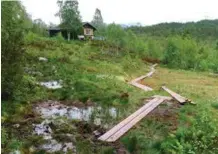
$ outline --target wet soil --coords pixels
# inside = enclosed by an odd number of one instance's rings
[[[156,108],[147,115],[146,118],[152,120],[160,122],[167,126],[168,130],[171,131],[175,131],[178,127],[178,125],[179,109],[183,106],[177,102],[173,100],[171,101],[165,101],[162,103]]]
[[[115,153],[128,153],[123,146],[119,141],[114,143],[105,143],[96,139],[105,133],[107,128],[113,126],[109,124],[111,120],[118,117],[117,109],[113,107],[109,108],[104,108],[100,106],[95,106],[93,102],[89,101],[85,104],[80,102],[69,102],[47,101],[43,101],[45,102],[36,103],[33,107],[34,112],[38,115],[44,120],[40,123],[33,125],[34,134],[41,135],[46,142],[36,148],[40,150],[44,150],[50,153],[61,151],[65,154],[68,149],[72,152],[76,153],[81,150],[80,144],[84,144],[83,146],[88,148],[91,153],[96,153],[103,150],[100,148],[112,148]],[[109,121],[108,122],[107,118],[111,119]],[[65,104],[71,104],[70,106]]]

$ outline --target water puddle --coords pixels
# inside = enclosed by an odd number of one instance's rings
[[[64,134],[63,132],[64,138],[68,138],[72,139],[75,138],[75,132],[79,133],[84,135],[84,137],[88,135],[89,136],[98,137],[104,133],[102,131],[109,127],[113,126],[114,119],[118,117],[118,109],[113,107],[109,108],[105,108],[100,106],[87,106],[83,105],[78,102],[73,102],[75,106],[68,106],[61,103],[57,101],[48,101],[37,104],[34,108],[35,112],[41,115],[44,120],[39,124],[33,124],[33,134],[42,136],[45,142],[41,145],[36,148],[44,150],[48,153],[60,152],[65,153],[69,152],[76,153],[76,147],[75,145],[76,141],[70,141],[70,142],[66,140],[62,141],[56,140],[58,138],[55,138],[57,128],[66,127],[67,124],[70,127],[74,127],[75,131],[70,131]],[[78,120],[70,124],[71,120]]]
[[[61,80],[59,81],[53,81],[43,82],[39,82],[40,85],[45,87],[49,89],[57,89],[62,88],[62,84],[61,86],[62,81]]]
[[[69,119],[76,120],[91,122],[92,122],[96,125],[101,125],[103,120],[108,119],[113,119],[117,117],[117,109],[113,107],[109,108],[104,108],[100,106],[97,107],[93,106],[88,106],[80,108],[73,106],[67,106],[57,102],[48,101],[36,107],[36,112],[37,112],[45,119],[63,117],[65,117]]]

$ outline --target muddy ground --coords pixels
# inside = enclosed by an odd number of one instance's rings
[[[128,152],[123,145],[119,140],[114,143],[108,143],[97,140],[97,138],[103,134],[117,123],[122,119],[126,118],[119,114],[118,109],[114,108],[104,108],[96,105],[92,102],[85,103],[77,102],[66,102],[50,101],[52,100],[35,103],[32,107],[33,111],[26,115],[19,121],[13,121],[12,119],[10,123],[5,123],[12,131],[11,135],[15,134],[19,134],[19,138],[26,141],[25,144],[24,149],[20,149],[25,153],[38,153],[36,152],[45,153],[114,153],[123,154]],[[177,102],[171,101],[166,101],[159,106],[146,116],[146,119],[158,121],[167,125],[169,129],[173,131],[176,130],[178,124],[177,120],[178,116],[178,110],[180,106]],[[143,102],[149,101],[149,99],[145,99]],[[137,130],[137,127],[132,128]]]

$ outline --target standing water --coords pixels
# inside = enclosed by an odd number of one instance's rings
[[[104,108],[100,106],[97,107],[93,106],[89,106],[80,108],[73,106],[67,106],[62,104],[58,102],[54,102],[48,101],[43,104],[39,104],[35,109],[42,117],[43,118],[47,119],[61,117],[65,117],[69,119],[85,121],[90,122],[90,121],[94,122],[95,125],[101,125],[102,121],[105,119],[112,118],[116,118],[117,116],[117,109],[113,107],[109,108]]]

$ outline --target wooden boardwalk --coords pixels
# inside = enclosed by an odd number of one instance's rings
[[[123,135],[137,123],[143,118],[160,104],[163,102],[165,101],[163,100],[169,99],[169,97],[165,98],[166,97],[155,97],[150,101],[135,112],[115,126],[107,132],[98,138],[100,140],[109,142],[113,142],[120,138]]]
[[[130,84],[141,89],[145,91],[152,91],[153,89],[145,85],[143,85],[137,82],[147,77],[151,77],[155,71],[155,66],[156,68],[157,64],[155,64],[151,66],[150,71],[150,72],[145,75],[139,77],[129,82],[129,84]]]
[[[190,103],[195,105],[197,103],[195,103],[188,99],[176,93],[169,89],[165,86],[162,86],[162,90],[163,89],[167,92],[176,100],[181,104]]]
[[[98,138],[99,140],[109,142],[113,142],[120,138],[123,135],[142,119],[159,105],[166,100],[171,101],[173,98],[182,104],[189,101],[187,98],[183,97],[167,88],[164,86],[162,86],[162,90],[163,89],[169,93],[172,97],[154,95],[152,100],[151,100],[146,104],[140,108],[132,114],[115,126],[107,132]],[[141,89],[145,91],[149,91],[153,90],[153,89],[147,86],[143,85],[137,82],[147,77],[151,77],[152,75],[155,71],[154,66],[155,68],[156,64],[152,66],[151,67],[151,71],[147,74],[137,78],[129,82],[129,84],[130,84]]]

